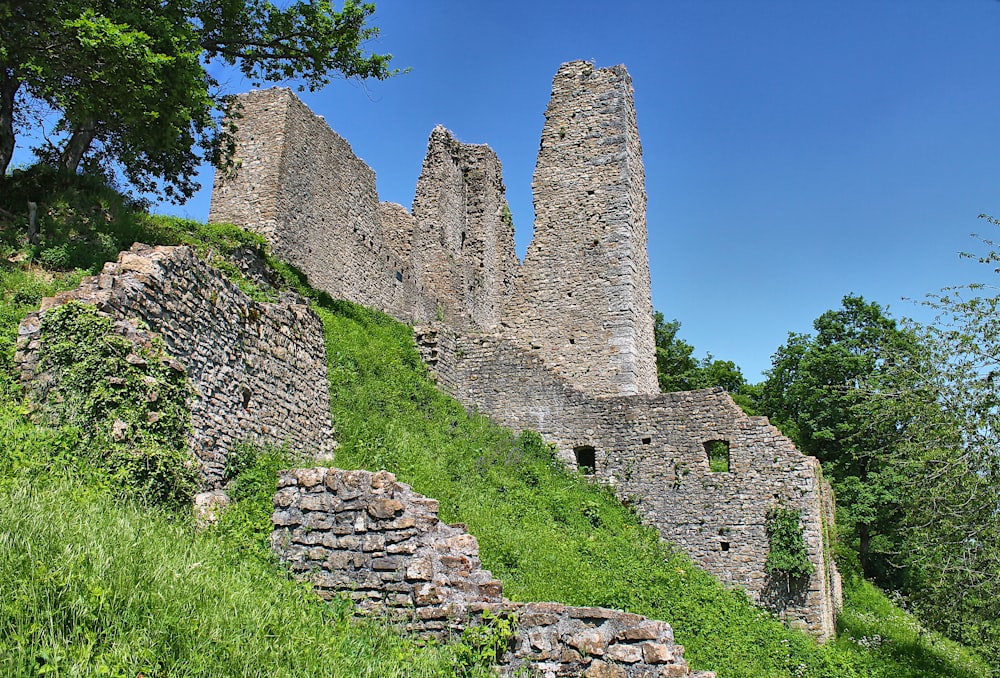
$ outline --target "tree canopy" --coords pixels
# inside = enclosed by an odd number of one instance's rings
[[[194,193],[196,168],[205,159],[224,164],[229,156],[228,130],[219,120],[229,100],[212,73],[225,66],[236,68],[255,85],[273,81],[298,80],[303,88],[318,89],[337,76],[384,79],[397,72],[390,68],[391,55],[366,53],[362,46],[378,32],[367,24],[375,5],[347,0],[339,11],[329,0],[301,0],[280,8],[266,0],[24,0],[0,0],[0,18],[6,35],[0,46],[0,170],[5,173],[12,159],[19,131],[38,126],[51,112],[56,114],[56,124],[45,132],[45,143],[35,151],[43,161],[75,173],[83,164],[95,168],[119,167],[126,179],[142,191],[160,187],[167,196],[181,200]]]
[[[720,386],[733,394],[745,386],[746,382],[739,367],[734,362],[715,359],[709,354],[700,361],[694,357],[694,346],[677,336],[681,326],[678,320],[665,321],[662,312],[656,312],[654,318],[654,326],[658,380],[661,392],[681,391]]]
[[[850,294],[840,308],[823,313],[814,323],[815,335],[792,334],[772,358],[772,367],[760,390],[758,405],[806,453],[818,457],[836,492],[838,526],[844,550],[837,562],[850,569],[855,555],[865,575],[884,587],[901,591],[924,621],[967,645],[978,647],[992,661],[1000,660],[1000,549],[1000,458],[997,439],[1000,405],[993,376],[1000,373],[1000,295],[984,295],[985,286],[977,283],[930,296],[929,303],[942,313],[930,327],[893,320],[883,307]],[[979,259],[985,263],[1000,262],[1000,256],[990,242],[991,251]]]
[[[926,406],[934,399],[916,389],[913,378],[927,362],[927,354],[915,332],[900,327],[880,305],[849,294],[838,309],[826,312],[814,321],[815,335],[792,334],[772,358],[772,367],[761,389],[759,405],[805,453],[818,457],[834,486],[838,501],[838,520],[848,540],[857,551],[865,575],[884,585],[898,583],[898,571],[891,558],[900,551],[901,504],[905,486],[897,450],[908,436],[913,407]]]
[[[910,598],[918,611],[951,636],[967,644],[981,647],[984,655],[1000,666],[1000,389],[1000,287],[990,279],[945,289],[929,296],[926,303],[938,312],[934,322],[925,329],[925,339],[934,351],[936,370],[927,375],[948,418],[944,425],[934,418],[923,422],[926,440],[914,439],[912,455],[923,463],[918,492],[924,501],[914,502],[910,517],[911,544],[906,558],[911,565]],[[978,238],[986,252],[962,255],[985,265],[992,275],[1000,273],[1000,245],[987,238]],[[993,226],[1000,225],[996,218],[980,215]],[[952,440],[942,440],[942,431]]]

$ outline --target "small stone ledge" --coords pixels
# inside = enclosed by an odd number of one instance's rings
[[[407,631],[442,640],[460,634],[465,628],[485,623],[484,615],[516,614],[517,628],[499,669],[502,676],[649,678],[691,676],[714,677],[713,673],[692,673],[684,660],[682,647],[674,644],[669,624],[616,610],[549,603],[516,603],[502,598],[502,583],[481,567],[477,540],[461,526],[446,525],[438,519],[438,502],[414,492],[389,472],[347,471],[330,468],[304,468],[281,471],[274,500],[272,547],[298,578],[312,583],[320,596],[346,595],[354,601],[358,615],[383,615]]]

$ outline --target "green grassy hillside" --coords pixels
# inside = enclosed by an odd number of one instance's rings
[[[188,242],[213,259],[234,245],[259,241],[236,230],[135,214],[112,193],[102,194],[96,218],[82,224],[81,195],[58,193],[64,207],[47,227],[45,245],[29,246],[21,240],[22,224],[8,224],[0,235],[6,249],[0,263],[0,531],[0,675],[230,676],[253,675],[395,676],[489,675],[489,669],[472,665],[465,645],[421,645],[376,625],[352,621],[345,603],[323,604],[276,566],[266,549],[274,469],[286,462],[279,452],[245,450],[233,468],[235,504],[215,528],[198,532],[186,511],[155,506],[106,473],[85,429],[41,425],[32,419],[11,373],[16,322],[48,293],[77,284],[82,266],[92,271],[133,237],[152,244]],[[442,520],[463,523],[479,538],[483,561],[504,583],[507,597],[622,608],[670,622],[692,665],[729,677],[792,676],[868,677],[987,676],[992,674],[969,650],[927,632],[868,583],[849,577],[839,639],[822,646],[749,604],[743,592],[728,590],[664,544],[606,489],[560,466],[536,434],[514,436],[438,391],[427,377],[407,327],[383,315],[309,290],[291,268],[280,267],[286,282],[311,298],[325,326],[333,418],[340,443],[336,465],[347,468],[389,469],[420,492],[440,500]],[[104,242],[107,247],[87,249],[87,242]]]

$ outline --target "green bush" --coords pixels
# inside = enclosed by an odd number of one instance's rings
[[[767,511],[765,524],[769,545],[769,550],[764,568],[768,573],[798,580],[814,572],[815,568],[808,556],[800,520],[800,511],[776,506]]]

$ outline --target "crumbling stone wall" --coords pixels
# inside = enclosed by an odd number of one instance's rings
[[[268,239],[274,254],[305,271],[312,285],[337,297],[377,307],[402,316],[414,305],[414,288],[411,270],[384,236],[374,172],[352,152],[350,145],[286,88],[274,88],[245,94],[236,99],[244,117],[238,119],[237,152],[233,169],[216,175],[209,216],[209,222],[230,222],[251,229]]]
[[[289,89],[274,88],[238,96],[242,117],[238,118],[237,153],[233,170],[216,174],[209,217],[209,222],[231,222],[257,232],[268,240],[274,253],[305,271],[312,285],[337,297],[372,306],[405,320],[430,320],[441,315],[457,326],[495,327],[517,267],[510,214],[505,197],[500,164],[491,148],[457,143],[444,128],[436,128],[429,137],[427,158],[417,187],[413,217],[397,204],[379,203],[374,173],[320,117],[314,115]]]
[[[534,177],[535,233],[523,265],[516,265],[499,162],[487,147],[459,144],[443,127],[432,131],[411,214],[398,205],[378,205],[372,171],[352,154],[348,145],[285,89],[244,95],[236,173],[217,175],[210,220],[229,220],[260,232],[329,293],[382,309],[406,321],[441,320],[460,333],[432,330],[418,336],[441,384],[463,402],[516,429],[538,429],[568,464],[584,458],[598,477],[615,485],[624,498],[639,498],[639,510],[667,538],[681,545],[709,570],[821,637],[831,636],[839,586],[834,566],[824,553],[823,487],[816,462],[802,455],[763,420],[747,418],[724,393],[705,391],[684,395],[658,395],[646,231],[644,177],[631,80],[623,65],[601,70],[580,61],[563,64],[554,78]],[[800,510],[815,575],[784,593],[765,575],[767,510],[778,503]],[[728,444],[732,467],[724,473],[710,471],[705,443]]]
[[[611,484],[663,538],[681,546],[695,561],[724,582],[740,587],[794,625],[824,639],[833,636],[840,596],[835,564],[826,552],[830,513],[824,521],[823,503],[831,501],[817,459],[803,455],[763,417],[747,417],[722,388],[668,394],[595,398],[577,389],[535,355],[497,335],[464,335],[439,327],[417,328],[416,339],[439,384],[466,405],[518,431],[533,429],[556,446],[558,456],[568,465],[582,464],[581,452],[596,478]],[[803,581],[789,582],[769,576],[764,569],[769,548],[765,527],[766,512],[777,505],[799,511],[809,559],[817,570]],[[729,471],[712,472],[706,443],[722,440],[729,449]]]
[[[274,500],[272,546],[297,577],[311,582],[321,596],[348,595],[362,614],[384,614],[413,632],[441,639],[460,632],[469,626],[482,623],[481,614],[517,615],[516,632],[501,664],[501,675],[575,676],[629,678],[700,676],[714,678],[712,673],[692,673],[683,658],[683,647],[674,644],[672,629],[666,623],[615,610],[548,603],[515,603],[502,598],[502,584],[480,566],[477,540],[460,526],[446,526],[437,519],[438,501],[421,496],[388,472],[350,471],[328,468],[303,468],[281,472]]]
[[[322,325],[318,317],[296,295],[287,295],[276,303],[259,303],[251,299],[215,269],[203,262],[187,247],[149,247],[139,244],[106,265],[100,275],[86,278],[77,289],[44,300],[40,311],[28,315],[20,325],[17,360],[23,380],[37,384],[37,353],[41,318],[47,309],[74,300],[96,306],[100,312],[135,330],[144,325],[163,338],[168,352],[187,373],[197,393],[191,405],[192,428],[191,447],[200,464],[202,484],[208,490],[221,486],[226,459],[233,446],[242,441],[289,446],[294,450],[325,455],[334,450]]]
[[[533,350],[550,366],[582,391],[597,395],[619,395],[658,392],[654,353],[653,321],[647,249],[644,177],[631,80],[623,65],[601,70],[586,61],[563,63],[554,78],[533,182],[535,227],[515,292],[506,309],[504,321],[510,335]]]
[[[510,294],[519,263],[514,252],[514,229],[506,199],[500,163],[495,154],[488,146],[461,144],[439,125],[431,133],[413,204],[413,218],[416,226],[413,239],[412,262],[417,279],[448,310],[466,315],[475,327],[490,329],[499,325],[503,305]]]

